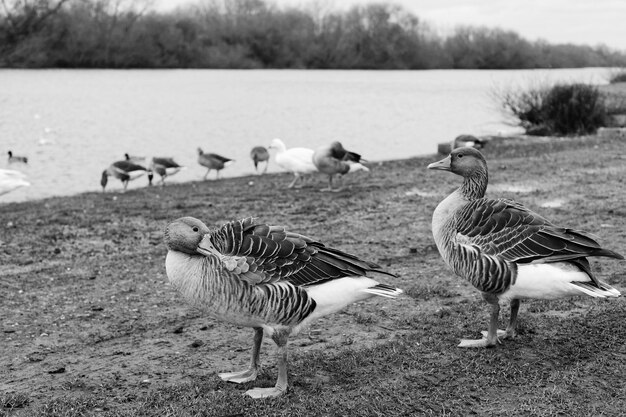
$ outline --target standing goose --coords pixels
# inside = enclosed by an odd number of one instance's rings
[[[22,163],[26,164],[28,162],[28,158],[24,156],[19,156],[13,155],[12,151],[10,149],[8,152],[8,162],[11,163]]]
[[[239,383],[255,380],[259,366],[259,351],[264,333],[278,345],[278,378],[274,387],[250,389],[247,394],[254,398],[273,397],[281,395],[287,388],[287,339],[315,319],[339,311],[350,304],[376,295],[393,298],[401,294],[402,290],[380,283],[364,275],[373,272],[394,276],[384,271],[377,265],[324,245],[303,235],[287,231],[284,227],[267,225],[250,218],[229,222],[220,228],[210,229],[199,220],[192,217],[183,217],[169,224],[165,231],[165,242],[167,247],[166,268],[168,279],[187,301],[201,308],[220,320],[255,329],[250,367],[245,371],[219,374],[222,380]]]
[[[312,149],[299,147],[287,149],[285,144],[281,139],[275,138],[270,144],[269,149],[275,149],[277,152],[275,156],[275,160],[278,165],[285,170],[293,173],[295,176],[294,180],[289,184],[287,188],[292,188],[303,175],[309,174],[318,171],[312,160],[314,152]]]
[[[126,190],[129,182],[130,181],[140,177],[146,173],[146,168],[142,166],[126,160],[122,160],[115,162],[102,172],[101,180],[101,184],[104,193],[108,181],[108,177],[112,176],[122,181],[124,187],[124,191]]]
[[[318,148],[313,155],[313,161],[319,172],[324,173],[328,175],[329,186],[322,191],[338,191],[342,188],[337,189],[333,189],[332,180],[335,174],[343,175],[349,172],[353,172],[361,170],[368,172],[370,170],[360,162],[365,162],[359,154],[345,150],[340,142],[336,141],[328,145]]]
[[[214,169],[216,170],[216,179],[219,179],[219,171],[225,167],[230,165],[235,161],[233,160],[214,153],[204,153],[202,149],[198,147],[198,163],[203,166],[209,168],[204,176],[205,181],[211,170]]]
[[[155,172],[160,175],[161,179],[160,183],[163,185],[166,177],[173,175],[184,169],[186,167],[181,166],[172,159],[174,158],[160,157],[154,157],[151,161],[148,169],[148,173],[149,185],[152,185],[153,176]]]
[[[30,186],[30,183],[24,178],[26,178],[25,174],[15,170],[0,169],[0,195],[8,193],[18,188],[26,186]]]
[[[269,153],[267,149],[263,146],[256,146],[252,148],[250,155],[254,163],[255,169],[258,173],[258,164],[261,162],[265,162],[265,166],[263,172],[264,174],[267,170],[269,161]]]
[[[598,280],[592,273],[587,257],[598,256],[625,259],[620,254],[601,247],[591,235],[581,231],[560,227],[516,202],[508,199],[489,199],[484,197],[488,182],[487,163],[480,151],[473,148],[464,147],[456,149],[443,160],[430,164],[427,168],[448,171],[464,177],[463,184],[439,204],[433,213],[432,226],[434,240],[445,263],[458,275],[467,280],[482,293],[483,297],[492,307],[490,323],[486,337],[478,340],[463,340],[459,347],[492,347],[499,341],[499,337],[512,338],[516,335],[516,322],[521,299],[553,299],[584,295],[602,298],[619,296],[620,292],[607,284]],[[501,300],[509,300],[511,307],[510,322],[505,331],[497,330],[497,325]]]

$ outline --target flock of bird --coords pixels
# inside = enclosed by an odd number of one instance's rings
[[[250,389],[247,394],[253,398],[276,397],[288,389],[287,339],[316,319],[338,311],[353,303],[376,296],[394,298],[403,294],[402,290],[383,282],[396,276],[376,264],[280,226],[265,224],[253,218],[232,221],[220,227],[210,228],[194,217],[182,217],[167,225],[164,235],[167,252],[165,264],[168,279],[187,301],[216,318],[232,324],[253,328],[254,334],[249,368],[240,371],[218,374],[222,380],[237,383],[253,381],[258,375],[261,342],[265,334],[277,344],[278,377],[274,387]],[[436,207],[432,216],[433,238],[444,262],[455,274],[471,283],[492,307],[488,329],[479,340],[461,340],[459,347],[470,348],[494,347],[503,340],[515,338],[520,301],[526,299],[554,299],[584,295],[597,298],[611,298],[621,296],[619,290],[598,279],[591,270],[588,257],[606,257],[624,260],[622,255],[600,246],[595,237],[586,232],[557,225],[513,200],[487,198],[488,170],[485,158],[474,143],[456,148],[443,160],[429,164],[428,169],[451,172],[463,178],[462,184]],[[287,148],[280,139],[274,139],[268,149],[275,151],[276,164],[296,176],[287,187],[294,187],[303,176],[317,171],[328,176],[328,189],[333,190],[333,176],[359,170],[367,170],[359,154],[348,151],[337,141],[316,150],[304,148]],[[148,173],[150,185],[155,172],[163,185],[166,178],[184,169],[171,158],[151,158],[148,167],[140,166],[138,158],[125,154],[125,158],[110,165],[102,174],[101,184],[104,189],[110,176],[120,179],[126,187],[133,178]],[[234,160],[198,150],[198,163],[207,169],[204,179],[215,169],[216,174]],[[6,192],[9,183],[27,185],[23,175],[13,170],[0,170],[0,193]],[[254,147],[250,153],[255,167],[269,160],[269,150],[263,147]],[[510,319],[505,331],[497,326],[502,301],[510,302]],[[9,151],[9,163],[27,163],[27,158],[15,156]]]
[[[342,176],[350,172],[370,170],[363,163],[367,162],[358,154],[344,149],[341,143],[336,141],[315,150],[301,147],[288,149],[281,139],[273,139],[268,149],[263,146],[256,146],[251,149],[250,156],[257,172],[260,164],[265,163],[262,173],[266,173],[270,157],[270,150],[276,150],[275,158],[276,164],[284,170],[293,173],[295,178],[287,187],[293,187],[308,174],[319,172],[328,175],[328,187],[322,190],[339,191],[343,187],[333,188],[333,177],[337,175]],[[166,177],[173,175],[185,168],[177,163],[170,157],[152,158],[147,166],[140,164],[145,158],[135,157],[125,154],[125,159],[114,162],[102,172],[101,185],[104,191],[110,177],[118,178],[122,183],[125,191],[129,182],[147,173],[150,186],[155,173],[160,174],[162,186]],[[207,180],[212,169],[216,171],[215,179],[219,179],[220,171],[236,161],[215,153],[206,153],[199,147],[197,161],[200,166],[208,168],[203,178]]]
[[[391,280],[395,275],[372,262],[328,246],[314,239],[278,226],[265,224],[253,218],[232,221],[220,227],[210,228],[196,218],[184,217],[170,222],[164,233],[167,252],[165,264],[168,279],[186,300],[217,319],[240,326],[251,327],[254,331],[250,363],[245,370],[218,374],[222,380],[237,383],[253,381],[258,375],[260,347],[265,334],[277,344],[278,376],[274,387],[249,389],[246,393],[253,398],[277,397],[288,389],[287,342],[289,337],[318,318],[339,311],[352,303],[376,296],[396,298],[404,291],[379,281]],[[492,307],[488,331],[478,340],[462,340],[458,347],[469,348],[491,347],[515,336],[520,301],[524,299],[553,299],[584,295],[599,298],[619,297],[621,292],[594,276],[587,258],[597,256],[624,259],[622,255],[601,247],[594,237],[586,232],[558,226],[513,200],[485,198],[488,181],[487,163],[481,152],[472,146],[455,148],[445,159],[428,165],[427,169],[448,171],[463,177],[463,183],[435,208],[432,218],[432,234],[443,260],[455,274],[471,283]],[[340,169],[316,163],[315,152],[301,148],[287,149],[280,140],[274,140],[270,148],[277,149],[277,163],[287,155],[296,177],[289,186],[294,186],[299,177],[316,169],[329,175],[329,188],[333,175],[349,172],[352,164],[358,164],[359,155],[351,156],[340,146],[334,144],[317,154],[336,155]],[[510,301],[510,321],[505,331],[497,329],[501,301]]]

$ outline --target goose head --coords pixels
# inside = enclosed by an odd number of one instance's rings
[[[485,159],[481,152],[474,148],[466,147],[462,147],[452,151],[449,156],[440,161],[429,164],[427,168],[430,169],[448,171],[461,176],[464,178],[463,184],[460,189],[462,194],[469,200],[483,197],[487,188],[488,176],[487,164]]]
[[[169,250],[182,252],[191,255],[197,255],[200,249],[199,246],[205,236],[210,230],[203,222],[193,217],[182,217],[172,222],[167,226],[164,234],[165,244]]]
[[[268,147],[268,149],[275,149],[279,152],[283,152],[286,151],[286,146],[282,140],[277,138],[274,138],[271,143]]]
[[[440,161],[429,164],[427,169],[442,170],[451,172],[466,178],[474,176],[478,174],[486,174],[487,170],[487,164],[485,159],[481,152],[474,148],[468,147],[454,149],[447,157]]]

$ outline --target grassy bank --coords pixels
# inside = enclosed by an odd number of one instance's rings
[[[2,330],[0,348],[0,415],[23,416],[97,416],[390,415],[620,415],[626,407],[625,298],[607,301],[584,299],[521,303],[519,338],[489,350],[462,350],[455,347],[461,337],[475,337],[487,327],[488,311],[477,292],[447,270],[435,248],[430,231],[431,211],[462,179],[451,174],[427,171],[425,165],[441,157],[434,156],[387,162],[372,167],[372,172],[345,178],[347,189],[339,193],[320,193],[327,179],[315,176],[303,190],[284,190],[291,178],[288,174],[237,178],[141,189],[123,193],[92,193],[33,202],[0,205],[0,311]],[[281,399],[254,401],[241,395],[252,386],[272,386],[276,374],[273,345],[265,341],[262,348],[263,371],[258,381],[240,386],[221,382],[215,373],[239,368],[248,362],[252,331],[222,324],[187,306],[166,283],[162,231],[168,222],[180,216],[196,216],[211,226],[249,215],[280,224],[381,264],[400,277],[384,281],[403,288],[407,294],[396,301],[372,299],[322,320],[291,340],[290,391]],[[560,224],[593,232],[604,246],[626,254],[626,210],[625,206],[626,150],[623,137],[593,137],[526,143],[515,140],[492,142],[484,149],[490,168],[490,195],[513,198]],[[626,288],[625,262],[593,258],[592,265],[600,277],[624,292]]]

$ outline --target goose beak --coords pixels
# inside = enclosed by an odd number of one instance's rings
[[[197,247],[196,251],[201,254],[205,256],[215,255],[214,251],[213,246],[213,245],[210,240],[210,235],[206,234],[200,242]]]
[[[447,157],[437,162],[432,163],[427,166],[427,169],[432,169],[439,170],[450,171],[451,167],[451,157],[449,154]]]

